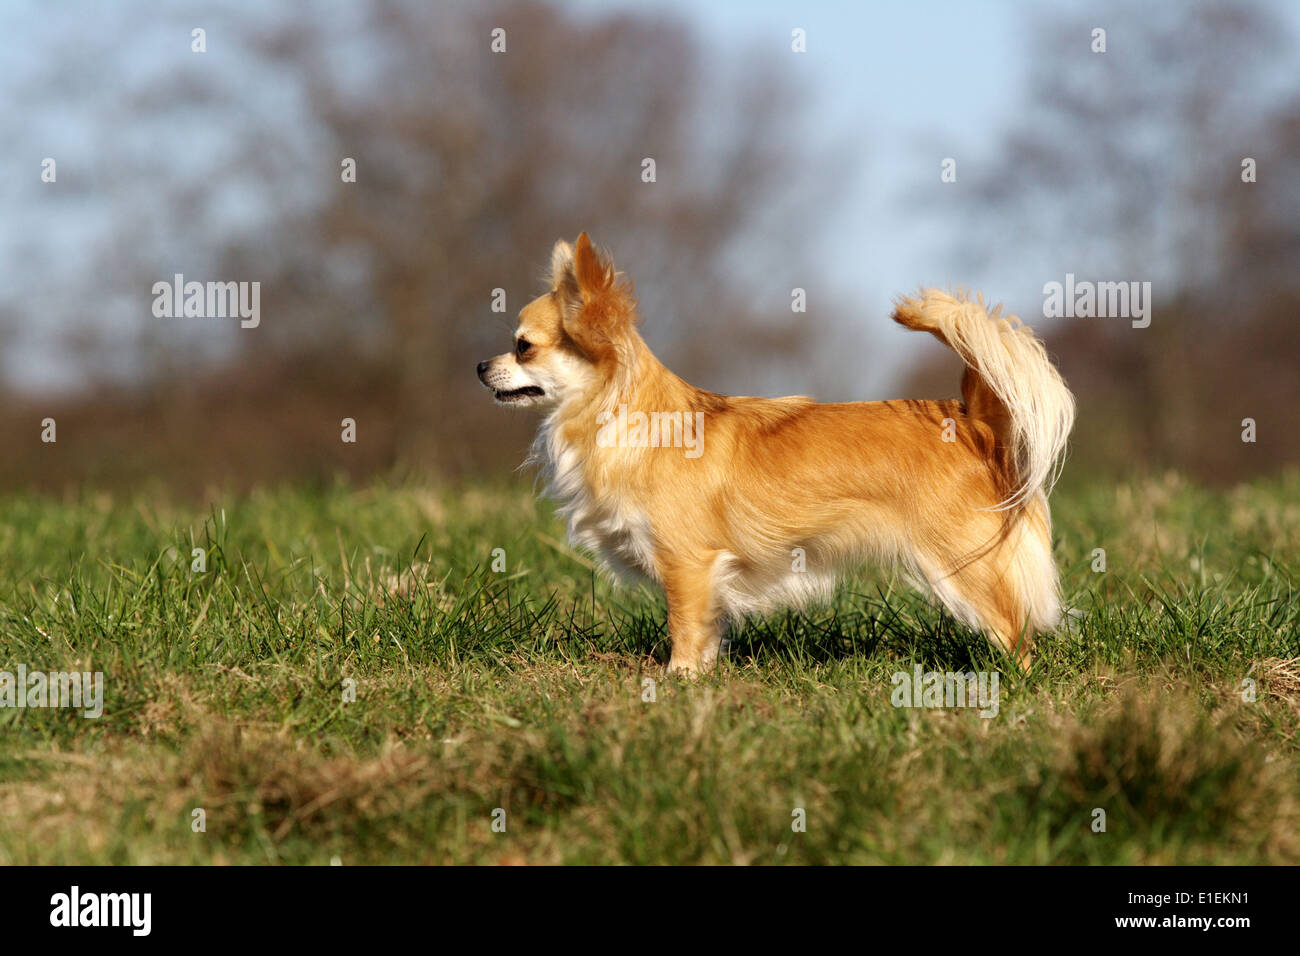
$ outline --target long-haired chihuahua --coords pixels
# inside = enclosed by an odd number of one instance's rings
[[[715,663],[726,621],[828,596],[840,571],[864,560],[893,561],[962,622],[979,630],[1022,665],[1029,663],[1034,637],[1057,626],[1060,609],[1047,497],[1060,466],[1074,418],[1074,399],[1037,338],[1014,317],[987,310],[981,300],[931,289],[898,302],[892,318],[908,328],[928,331],[965,360],[961,400],[817,403],[806,397],[731,397],[692,387],[658,361],[638,333],[636,303],[629,283],[583,232],[574,245],[561,241],[552,250],[550,290],[521,309],[513,350],[478,364],[479,377],[502,405],[548,407],[532,450],[568,523],[570,539],[620,576],[644,577],[660,584],[667,598],[671,672],[698,673]]]

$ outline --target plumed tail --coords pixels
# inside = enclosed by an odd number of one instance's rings
[[[987,311],[982,296],[972,299],[959,289],[955,295],[928,288],[917,295],[899,300],[892,318],[906,327],[930,332],[959,354],[968,367],[961,386],[968,416],[986,423],[997,438],[1008,493],[997,510],[1018,508],[1037,493],[1048,494],[1058,477],[1075,415],[1075,401],[1039,339],[1013,315],[1002,316],[1000,306]]]

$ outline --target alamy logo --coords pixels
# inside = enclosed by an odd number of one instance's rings
[[[99,718],[103,712],[103,672],[57,672],[27,671],[26,665],[19,665],[16,673],[0,670],[0,707],[17,708],[84,708],[82,716],[88,718]]]
[[[154,316],[160,318],[192,317],[197,318],[241,318],[241,328],[256,328],[260,323],[260,282],[210,281],[206,283],[195,281],[186,282],[182,274],[175,274],[172,283],[164,281],[155,282],[152,287],[154,298],[152,310]]]
[[[68,893],[56,893],[51,898],[50,925],[56,927],[130,927],[134,936],[148,936],[151,931],[151,893],[81,893],[78,885],[73,885]]]
[[[599,447],[614,448],[676,447],[685,449],[685,458],[699,458],[703,452],[704,413],[700,410],[694,413],[629,411],[627,404],[620,404],[616,413],[608,410],[598,413],[596,421],[598,428],[596,442]]]
[[[999,672],[922,672],[920,665],[915,665],[912,673],[896,671],[890,679],[895,688],[891,694],[891,704],[895,707],[937,708],[980,707],[979,716],[986,719],[996,717],[999,711],[1000,677]]]
[[[1106,282],[1076,281],[1073,273],[1067,273],[1064,283],[1050,281],[1043,286],[1044,303],[1043,314],[1044,318],[1107,317],[1130,318],[1133,328],[1147,328],[1151,321],[1151,282],[1126,281]]]

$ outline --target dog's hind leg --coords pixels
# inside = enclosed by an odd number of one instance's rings
[[[982,631],[995,646],[1026,666],[1032,655],[1032,633],[1026,627],[1027,619],[1017,594],[997,567],[985,556],[970,562],[955,570],[939,570],[951,567],[949,563],[939,561],[922,563],[922,574],[929,589],[937,599],[957,620],[974,629]]]
[[[992,546],[972,558],[949,556],[924,563],[922,572],[938,599],[961,621],[984,632],[990,641],[1025,667],[1031,662],[1035,635],[1054,629],[1060,616],[1057,576],[1051,553],[1050,520],[1044,499],[1029,501],[1023,510],[1010,518],[1011,524]]]

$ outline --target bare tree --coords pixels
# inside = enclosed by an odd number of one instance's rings
[[[1074,461],[1115,470],[1139,465],[1188,467],[1205,477],[1232,478],[1296,460],[1297,444],[1288,437],[1290,410],[1300,398],[1300,347],[1292,318],[1300,290],[1300,108],[1293,39],[1267,8],[1205,0],[1192,5],[1113,5],[1059,21],[1040,18],[1028,38],[1038,53],[1029,74],[1028,103],[1002,135],[1000,152],[976,180],[967,223],[957,230],[960,257],[970,264],[992,261],[1059,282],[1065,267],[1082,279],[1151,280],[1156,309],[1150,327],[1136,330],[1122,320],[1074,319],[1048,330],[1048,343],[1082,402]],[[1258,421],[1258,443],[1243,446],[1240,422],[1250,416]],[[1243,182],[1243,162],[1251,158],[1258,166],[1258,182]],[[1093,29],[1106,29],[1106,52],[1093,52]]]
[[[106,125],[97,142],[108,190],[84,184],[89,199],[106,203],[115,231],[89,251],[88,289],[126,305],[127,326],[85,340],[88,369],[110,344],[140,365],[139,391],[164,390],[164,401],[97,395],[104,436],[134,412],[155,416],[154,427],[131,430],[137,459],[216,479],[238,459],[241,479],[257,478],[257,455],[283,455],[309,470],[358,460],[338,453],[338,420],[363,408],[369,468],[413,460],[453,469],[517,463],[531,423],[494,410],[473,375],[477,360],[505,348],[516,311],[535,294],[552,242],[588,229],[642,285],[646,337],[678,371],[710,388],[761,390],[810,358],[790,310],[790,289],[818,282],[809,238],[823,192],[834,184],[833,153],[813,154],[800,130],[799,91],[772,70],[719,70],[682,25],[654,16],[572,16],[537,0],[485,5],[430,4],[415,0],[364,0],[343,10],[329,3],[253,17],[245,5],[216,8],[208,18],[210,58],[188,54],[189,21],[144,6],[126,8],[179,52],[132,82],[108,69],[113,43],[88,41],[91,58],[120,88],[89,83],[72,64],[52,61],[49,81],[32,84],[34,96],[100,98]],[[264,320],[256,332],[151,320],[147,289],[175,273],[261,282]],[[70,293],[55,307],[75,316],[85,296]],[[196,131],[193,145],[178,143],[171,130]],[[233,209],[245,210],[237,228],[221,228]],[[355,183],[342,177],[343,161],[355,161]],[[505,312],[492,311],[497,289],[505,290]],[[140,447],[151,440],[167,446],[151,457]],[[265,473],[284,474],[283,462],[269,461]]]
[[[707,113],[700,53],[682,27],[623,15],[593,22],[568,18],[545,4],[523,3],[474,13],[413,3],[372,3],[369,38],[383,54],[364,81],[333,70],[335,45],[325,24],[305,33],[297,24],[256,37],[257,48],[301,77],[327,140],[321,175],[345,156],[357,160],[357,183],[333,185],[323,206],[276,238],[295,250],[283,273],[316,309],[281,327],[298,336],[320,327],[354,339],[355,317],[327,306],[303,287],[332,280],[305,264],[345,256],[359,263],[366,322],[394,376],[393,409],[402,455],[445,455],[479,433],[485,402],[471,372],[477,359],[503,349],[517,309],[534,294],[552,242],[586,229],[614,249],[620,267],[652,283],[643,303],[648,335],[685,374],[723,382],[719,369],[758,358],[764,364],[807,361],[789,317],[789,291],[771,281],[812,267],[771,236],[791,229],[788,209],[812,195],[820,180],[787,134],[792,90],[772,79],[753,79]],[[746,257],[747,277],[764,276],[774,294],[762,312],[740,288],[734,263],[738,242],[760,230],[768,238],[766,254]],[[490,312],[494,288],[506,292],[506,313]],[[491,49],[496,28],[505,50]]]

